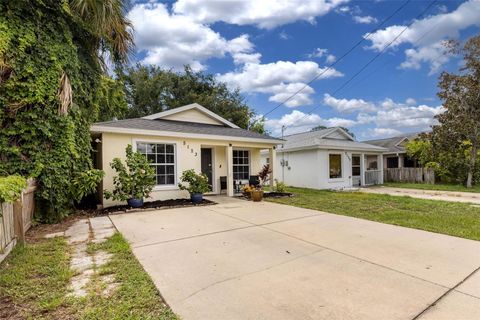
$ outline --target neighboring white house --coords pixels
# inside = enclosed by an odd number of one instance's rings
[[[383,183],[383,166],[382,155],[387,149],[356,141],[353,137],[340,127],[334,127],[320,130],[296,134],[284,137],[285,142],[276,147],[276,157],[273,161],[273,167],[277,168],[274,173],[274,178],[290,186],[320,189],[339,189]],[[262,164],[272,164],[272,160],[267,151],[262,151]]]
[[[243,129],[198,104],[188,105],[140,118],[102,122],[93,124],[91,128],[92,139],[95,143],[95,160],[96,168],[104,170],[105,174],[100,190],[112,190],[115,173],[109,165],[115,157],[125,159],[125,147],[130,143],[135,150],[144,154],[156,171],[157,184],[149,200],[161,200],[188,197],[188,193],[178,189],[179,177],[183,171],[189,169],[205,173],[208,178],[214,194],[225,192],[230,197],[261,170],[260,150],[270,149],[270,157],[276,157],[273,149],[281,140]],[[104,207],[120,203],[105,199],[100,195]]]

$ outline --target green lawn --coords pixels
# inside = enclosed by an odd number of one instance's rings
[[[384,183],[384,186],[402,188],[416,189],[429,190],[448,191],[467,192],[480,193],[480,185],[476,185],[471,188],[467,188],[463,185],[451,184],[437,184],[431,185],[433,184],[399,183],[390,182],[388,183]]]
[[[419,199],[414,198],[355,192],[339,192],[290,187],[286,190],[295,194],[292,198],[267,199],[265,200],[274,202],[323,211],[391,224],[430,231],[475,240],[480,240],[480,209],[469,204]]]
[[[133,255],[128,244],[118,232],[104,244],[89,246],[89,250],[104,250],[113,254],[112,260],[98,270],[98,275],[113,274],[120,287],[109,296],[101,295],[102,284],[95,277],[88,285],[89,295],[84,298],[67,297],[69,280],[73,275],[69,268],[69,248],[64,239],[47,239],[29,244],[25,247],[17,246],[10,255],[0,266],[0,318],[29,319],[159,319],[169,320],[177,318],[164,303],[151,280]]]

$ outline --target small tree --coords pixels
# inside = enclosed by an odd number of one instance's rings
[[[441,90],[438,95],[444,102],[445,112],[437,116],[440,125],[433,127],[433,140],[435,144],[435,149],[450,151],[452,154],[463,148],[469,146],[466,150],[467,162],[465,176],[466,174],[466,185],[468,188],[472,187],[480,146],[480,36],[471,37],[463,46],[454,41],[448,41],[448,47],[451,53],[463,55],[464,64],[460,69],[459,75],[447,72],[443,72],[440,77],[439,86]]]
[[[202,194],[210,191],[210,187],[208,183],[208,177],[204,174],[199,174],[195,173],[194,169],[193,169],[183,171],[182,176],[181,174],[180,180],[185,183],[189,183],[187,185],[180,183],[178,185],[181,190],[185,190],[191,194]]]
[[[138,152],[133,152],[131,144],[126,147],[126,167],[119,158],[114,158],[110,165],[118,174],[118,175],[113,178],[114,186],[113,192],[104,189],[104,194],[106,199],[112,198],[114,200],[125,201],[129,199],[142,199],[149,196],[156,183],[155,178],[155,169],[150,164],[144,155]]]
[[[272,171],[269,165],[270,164],[265,164],[262,168],[262,169],[258,174],[261,184],[262,188],[270,178],[270,173],[271,175]]]

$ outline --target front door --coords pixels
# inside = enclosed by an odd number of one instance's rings
[[[361,173],[360,156],[356,155],[353,155],[352,158],[352,185],[355,186],[360,186],[361,184]]]
[[[213,192],[212,176],[213,172],[212,155],[212,148],[201,148],[201,172],[207,176],[208,178],[208,182],[210,186],[210,188]]]

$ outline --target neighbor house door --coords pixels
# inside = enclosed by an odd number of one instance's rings
[[[213,180],[212,178],[213,174],[212,153],[212,148],[201,148],[201,172],[205,174],[208,178],[208,181],[211,189],[213,192]]]
[[[355,186],[360,186],[361,184],[361,173],[360,156],[358,155],[353,155],[352,158],[352,185]]]

